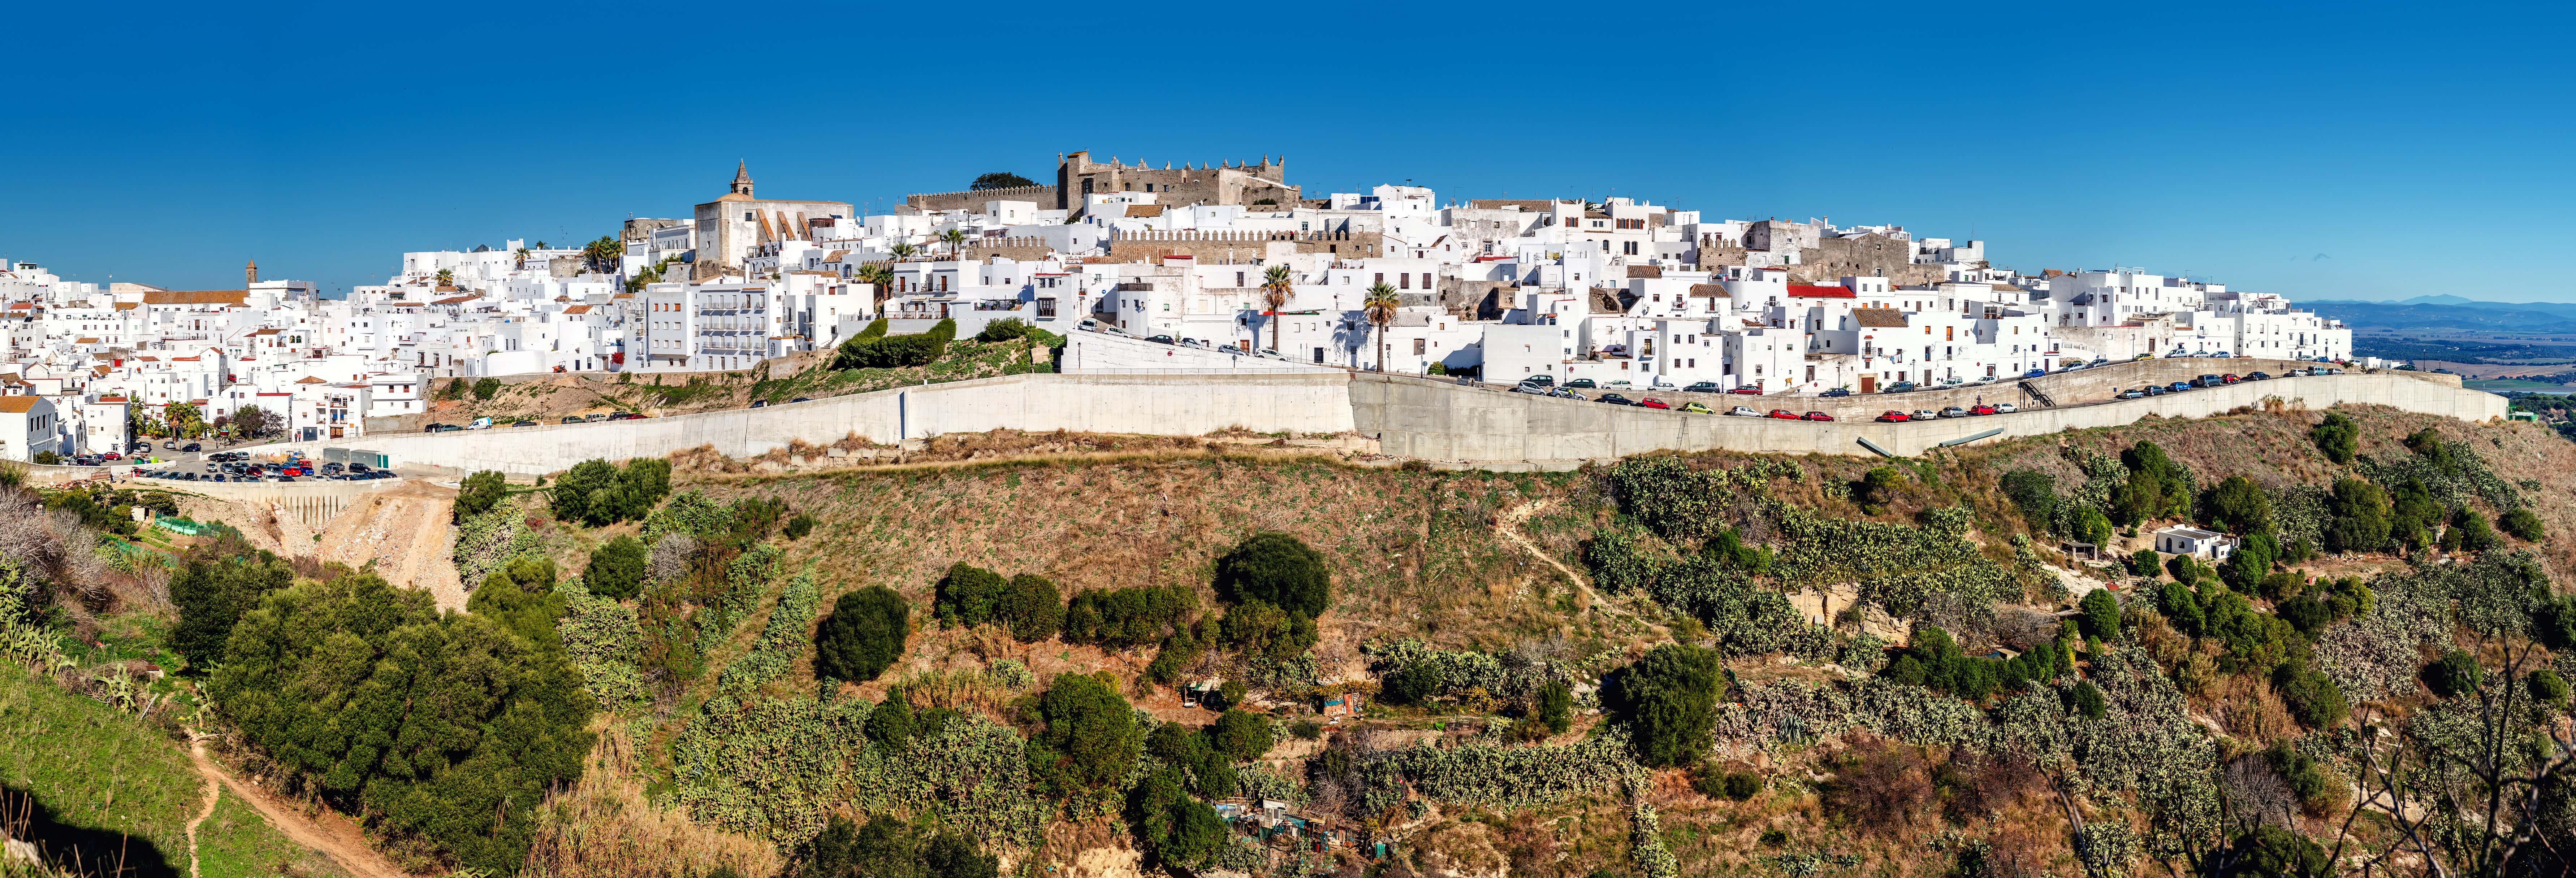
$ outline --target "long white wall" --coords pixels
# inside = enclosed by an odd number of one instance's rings
[[[1353,431],[1375,438],[1388,455],[1477,463],[1605,459],[1658,450],[1726,449],[1794,453],[1863,454],[1862,438],[1896,455],[1917,455],[1940,443],[1998,429],[2002,438],[2129,423],[2146,416],[2203,417],[2270,402],[2313,409],[2368,402],[2469,421],[2503,416],[2505,399],[2398,372],[2276,379],[2142,399],[2035,409],[2013,414],[1901,424],[1848,421],[1816,423],[1657,411],[1459,386],[1446,381],[1337,371],[1317,374],[1020,375],[922,386],[767,407],[642,420],[371,437],[328,443],[291,443],[313,454],[324,444],[386,452],[397,466],[423,465],[535,475],[561,471],[585,459],[655,457],[704,445],[736,458],[763,454],[798,441],[825,446],[852,435],[879,443],[1002,429],[1195,436],[1237,426],[1261,432],[1331,433]]]

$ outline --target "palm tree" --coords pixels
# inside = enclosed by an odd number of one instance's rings
[[[898,261],[907,260],[918,251],[914,246],[908,243],[899,242],[891,246],[889,253]]]
[[[961,229],[952,228],[940,234],[941,241],[950,247],[953,259],[962,252],[962,245],[967,236]]]
[[[1363,305],[1365,319],[1376,328],[1378,339],[1377,369],[1385,372],[1385,350],[1384,329],[1392,323],[1401,304],[1401,300],[1396,290],[1382,281],[1369,287]]]
[[[515,257],[514,269],[520,270],[524,270],[525,263],[531,252],[529,248],[521,247],[516,250]]]
[[[853,280],[873,285],[874,310],[881,314],[884,303],[890,294],[890,288],[894,280],[893,272],[887,266],[879,264],[868,264],[861,267],[853,272]]]
[[[1264,304],[1268,311],[1273,335],[1271,350],[1278,351],[1280,343],[1280,324],[1279,313],[1288,302],[1292,291],[1292,279],[1290,269],[1285,265],[1274,265],[1265,270],[1262,284]]]

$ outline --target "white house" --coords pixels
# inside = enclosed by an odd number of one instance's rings
[[[2192,527],[2176,525],[2153,532],[2155,549],[2160,553],[2203,557],[2214,561],[2223,560],[2231,555],[2239,540],[2228,535]]]
[[[58,434],[63,423],[52,402],[45,397],[29,395],[0,396],[0,459],[29,462],[38,454],[45,452],[59,452]]]

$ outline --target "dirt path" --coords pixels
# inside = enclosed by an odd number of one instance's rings
[[[198,830],[204,821],[211,817],[219,801],[221,785],[213,776],[205,776],[204,805],[200,812],[186,824],[185,829],[189,850],[189,875],[194,878],[200,874],[198,851]],[[192,742],[192,747],[197,748],[192,758],[199,762],[201,776],[205,764],[201,746]]]
[[[1594,590],[1586,578],[1541,549],[1517,530],[1519,525],[1551,504],[1553,499],[1539,499],[1525,502],[1505,512],[1497,518],[1496,528],[1506,541],[1519,547],[1572,582],[1585,597],[1588,606],[1600,609],[1606,614],[1625,619],[1660,633],[1669,633],[1665,627],[1639,618],[1625,608],[1611,602]]]
[[[213,786],[219,783],[256,809],[273,827],[299,845],[326,855],[351,878],[412,878],[406,872],[392,865],[366,844],[354,826],[343,820],[317,821],[275,801],[264,791],[234,779],[207,755],[202,738],[192,735],[191,756],[198,771]],[[195,872],[195,822],[189,824],[192,877]],[[198,817],[199,822],[212,812],[216,799],[210,792],[205,812]]]

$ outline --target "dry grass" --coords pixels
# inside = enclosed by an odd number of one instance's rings
[[[646,798],[642,779],[637,775],[633,745],[622,732],[612,727],[601,733],[588,770],[574,787],[548,795],[529,862],[531,874],[569,878],[700,878],[720,867],[731,867],[743,876],[776,875],[783,863],[772,845],[691,821],[682,811],[654,804]]]

